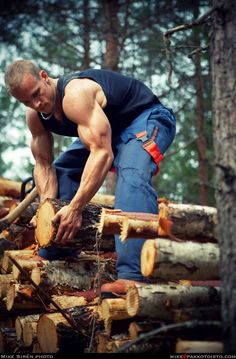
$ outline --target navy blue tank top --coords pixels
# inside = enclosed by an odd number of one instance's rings
[[[59,78],[57,85],[57,90],[61,101],[63,100],[65,87],[72,79],[85,78],[91,79],[100,85],[107,99],[107,104],[103,110],[109,120],[112,130],[113,136],[118,134],[125,128],[144,110],[151,107],[154,104],[160,103],[157,97],[146,85],[139,81],[130,77],[125,76],[109,70],[103,70],[91,69],[86,71],[76,72]],[[61,122],[57,121],[53,116],[48,120],[43,119],[39,112],[39,117],[45,129],[58,134],[66,136],[78,137],[77,124],[69,120],[63,112],[63,121]]]

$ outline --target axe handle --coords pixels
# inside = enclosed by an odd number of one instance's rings
[[[0,231],[2,231],[10,225],[15,219],[19,217],[22,212],[29,206],[29,204],[33,202],[33,201],[36,197],[38,193],[36,187],[25,197],[25,198],[23,201],[19,203],[17,207],[13,210],[6,216],[1,220],[0,221]]]

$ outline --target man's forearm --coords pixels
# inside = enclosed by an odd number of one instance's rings
[[[44,199],[49,198],[54,198],[57,196],[58,190],[58,185],[57,180],[56,171],[53,165],[45,165],[36,162],[34,170],[34,177],[36,185],[37,188],[40,196],[41,203]]]
[[[75,209],[82,212],[83,207],[88,203],[98,190],[101,186],[111,166],[113,159],[113,154],[103,150],[94,153],[90,153],[89,157],[84,168],[79,188],[77,192],[72,200],[70,205]]]

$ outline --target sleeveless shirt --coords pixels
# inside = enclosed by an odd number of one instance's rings
[[[112,136],[117,135],[123,131],[126,127],[130,125],[135,118],[143,111],[160,102],[155,94],[144,84],[140,81],[130,77],[108,70],[89,69],[80,72],[76,72],[59,78],[57,85],[57,92],[59,95],[61,103],[62,102],[66,85],[73,79],[86,78],[93,80],[100,85],[107,99],[107,103],[103,110],[107,117],[110,123],[112,131]],[[61,122],[57,121],[53,116],[48,120],[43,119],[40,113],[38,113],[40,119],[45,129],[54,133],[66,136],[78,137],[77,124],[69,120],[63,112],[63,121]]]

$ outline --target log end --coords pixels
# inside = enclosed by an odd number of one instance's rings
[[[52,225],[52,220],[56,213],[56,211],[50,199],[46,199],[39,207],[36,214],[36,221],[35,238],[40,247],[44,247],[48,246],[50,242],[54,237],[56,233],[56,228]]]
[[[21,340],[22,336],[22,327],[21,322],[19,317],[17,317],[15,321],[15,325],[16,333],[17,340]]]
[[[139,310],[140,302],[139,297],[138,290],[136,286],[132,286],[128,289],[126,298],[127,308],[127,312],[130,317],[132,317],[136,316]]]
[[[64,322],[64,319],[61,314],[57,313],[52,313],[54,314],[42,314],[39,319],[38,321],[37,328],[37,335],[38,341],[43,353],[56,353],[60,350],[59,345],[57,329],[57,325],[60,321],[60,316],[61,318],[61,322]],[[55,321],[54,316],[58,316],[57,317]]]
[[[15,299],[16,294],[15,285],[13,285],[15,284],[11,285],[7,292],[6,299],[6,307],[9,312],[13,307]]]
[[[154,270],[156,261],[157,261],[157,251],[155,247],[155,241],[153,240],[146,240],[142,248],[141,255],[141,269],[142,275],[146,277],[151,276]]]

